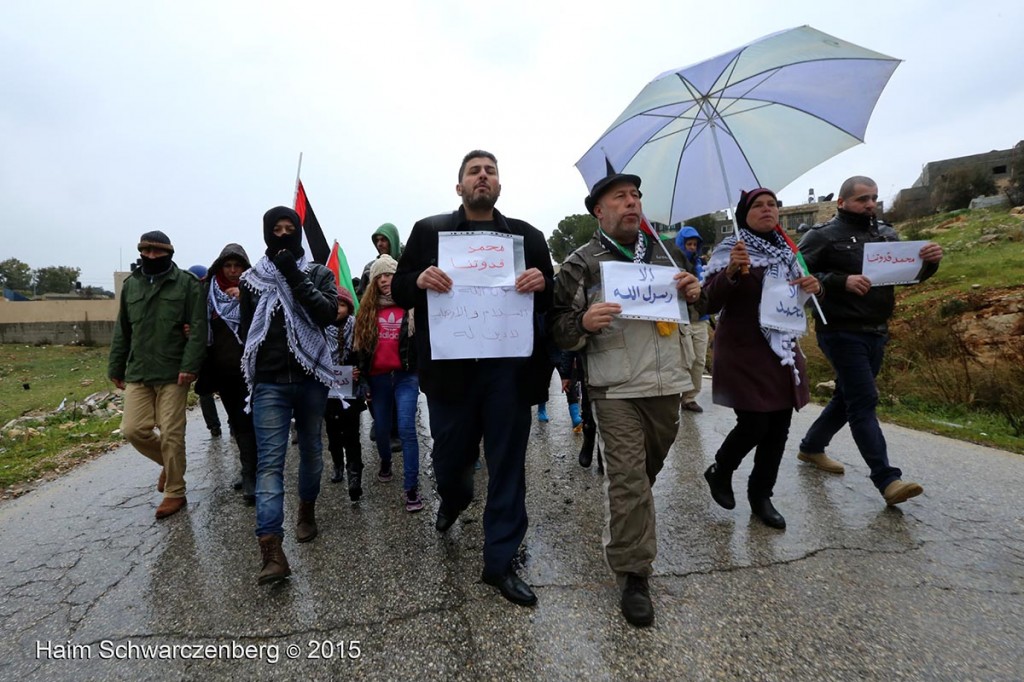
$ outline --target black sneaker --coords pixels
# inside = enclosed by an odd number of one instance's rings
[[[393,477],[392,470],[392,464],[389,460],[388,462],[381,462],[380,468],[377,477],[380,482],[387,482],[391,481]]]
[[[624,618],[631,624],[638,627],[646,627],[652,625],[654,618],[654,613],[649,590],[649,582],[647,577],[634,574],[627,574],[626,580],[621,599],[621,608]]]

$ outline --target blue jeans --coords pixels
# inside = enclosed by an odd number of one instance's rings
[[[253,421],[257,443],[256,504],[257,536],[274,535],[283,536],[284,476],[285,459],[289,443],[290,422],[294,416],[299,443],[299,497],[301,501],[312,502],[318,498],[323,465],[321,431],[328,391],[327,387],[314,379],[308,378],[300,383],[258,383],[253,387],[252,402]]]
[[[384,374],[369,376],[369,380],[374,416],[374,435],[381,462],[390,462],[392,458],[390,440],[393,410],[397,412],[398,434],[402,445],[403,461],[404,491],[418,486],[419,470],[419,451],[416,424],[417,404],[419,392],[418,375],[414,372],[397,370]]]
[[[887,446],[875,413],[878,397],[875,379],[881,368],[887,336],[872,333],[838,332],[817,332],[818,345],[836,372],[836,388],[829,403],[801,441],[800,451],[812,453],[823,453],[834,435],[848,423],[856,445],[869,468],[872,482],[881,492],[893,481],[901,478],[902,472],[888,463]]]

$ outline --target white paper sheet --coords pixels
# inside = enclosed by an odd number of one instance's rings
[[[520,294],[512,287],[453,286],[450,292],[443,294],[427,290],[427,302],[432,358],[436,360],[453,359],[470,359],[531,356],[533,346],[533,294]]]
[[[620,304],[622,308],[621,317],[630,319],[659,320],[688,324],[689,319],[685,301],[677,291],[673,277],[679,271],[673,267],[615,261],[601,263],[602,288],[606,302]]]
[[[799,335],[805,334],[807,330],[807,318],[804,306],[809,296],[799,287],[791,284],[785,279],[773,277],[766,277],[762,289],[761,302],[759,312],[761,325],[768,328],[795,333]]]
[[[438,267],[451,277],[455,284],[461,286],[514,286],[516,277],[513,239],[508,235],[489,232],[455,232],[447,233],[441,232],[439,236],[438,251]]]
[[[919,274],[923,263],[918,254],[927,241],[908,241],[906,242],[879,242],[865,244],[862,274],[871,280],[872,286],[883,286],[901,284],[913,284],[919,282]]]

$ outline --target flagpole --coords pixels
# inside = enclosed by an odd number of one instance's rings
[[[297,172],[295,184],[295,187],[292,204],[294,206],[297,199],[299,187],[302,159],[303,154],[304,153],[300,152],[298,162]]]

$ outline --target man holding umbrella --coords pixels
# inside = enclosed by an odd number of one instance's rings
[[[826,471],[843,474],[844,466],[824,453],[834,435],[848,422],[860,453],[870,468],[870,477],[889,506],[899,504],[924,492],[920,484],[901,480],[902,470],[890,465],[885,441],[875,413],[878,397],[875,379],[881,367],[888,331],[887,323],[895,308],[894,286],[873,287],[870,280],[862,274],[864,244],[870,242],[898,241],[899,237],[891,227],[878,221],[875,214],[878,193],[877,184],[869,177],[855,176],[844,181],[839,193],[837,214],[833,219],[806,232],[799,245],[810,272],[818,278],[825,292],[820,302],[825,321],[816,315],[816,333],[819,346],[836,372],[836,387],[831,400],[800,443],[799,459]],[[930,241],[921,248],[919,255],[924,263],[918,279],[925,280],[936,272],[943,255],[941,246]]]
[[[621,261],[665,266],[683,264],[689,271],[693,267],[673,243],[667,246],[641,229],[643,218],[639,176],[612,172],[594,185],[584,204],[600,225],[591,240],[566,258],[556,281],[551,326],[556,343],[565,350],[585,350],[586,381],[604,448],[608,484],[606,488],[608,515],[604,536],[605,556],[622,589],[621,610],[627,621],[636,626],[651,626],[654,614],[649,592],[649,579],[656,554],[655,511],[652,487],[678,431],[681,395],[693,387],[687,368],[692,362],[692,347],[685,340],[678,324],[621,318],[621,305],[607,301],[610,295],[602,291],[601,262]],[[680,297],[692,305],[702,298],[699,282],[691,271],[676,272],[673,280]]]

